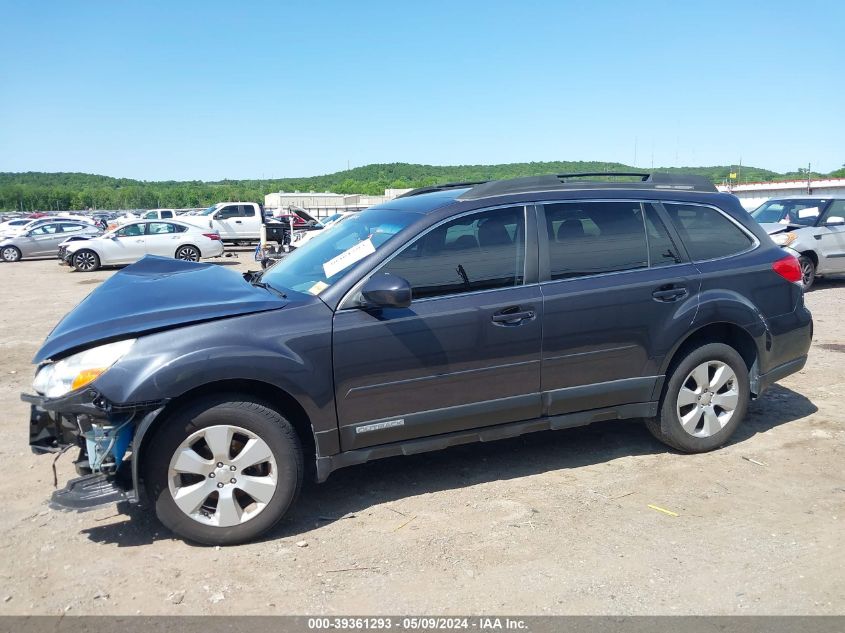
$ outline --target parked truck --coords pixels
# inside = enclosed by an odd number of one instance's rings
[[[249,202],[226,202],[216,204],[194,215],[188,215],[180,216],[180,220],[204,228],[209,228],[218,231],[223,242],[258,241],[261,236],[261,228],[263,221],[263,206],[257,203]]]

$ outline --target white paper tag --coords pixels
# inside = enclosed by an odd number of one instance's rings
[[[369,238],[348,249],[339,255],[324,263],[323,267],[326,278],[330,278],[334,275],[375,252],[375,247]]]
[[[317,295],[328,287],[330,285],[322,281],[319,281],[312,285],[308,290],[309,293],[316,296]]]

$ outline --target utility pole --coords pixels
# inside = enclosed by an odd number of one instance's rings
[[[808,162],[807,177],[807,194],[810,195],[812,194],[811,181],[811,163]]]

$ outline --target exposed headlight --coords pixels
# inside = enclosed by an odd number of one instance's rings
[[[788,232],[784,233],[780,233],[772,236],[773,241],[780,246],[787,246],[794,242],[798,237],[796,233],[792,232]]]
[[[136,339],[128,339],[92,348],[65,358],[57,362],[44,365],[38,370],[33,383],[33,387],[36,392],[47,397],[54,398],[59,397],[88,385],[105,372],[126,354],[134,343]]]

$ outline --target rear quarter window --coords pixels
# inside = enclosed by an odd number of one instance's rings
[[[699,205],[665,204],[664,206],[682,239],[692,260],[699,261],[731,256],[748,250],[753,245],[753,241],[746,233],[719,211],[713,208]]]

